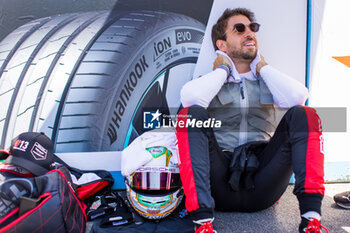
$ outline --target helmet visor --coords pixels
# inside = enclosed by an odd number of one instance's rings
[[[180,175],[179,173],[156,171],[157,172],[151,171],[138,171],[130,175],[129,184],[130,188],[134,189],[135,190],[145,190],[143,191],[152,190],[163,191],[177,189],[181,187],[181,182]]]

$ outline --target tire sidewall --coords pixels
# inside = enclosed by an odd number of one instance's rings
[[[173,26],[157,31],[140,47],[132,58],[127,68],[121,75],[123,78],[119,85],[114,87],[115,92],[109,105],[110,106],[103,124],[104,126],[100,136],[100,144],[101,150],[119,150],[123,149],[127,133],[134,114],[142,97],[151,83],[155,80],[158,75],[166,69],[179,63],[185,59],[192,58],[197,59],[204,34],[204,26],[201,28],[190,26]],[[188,75],[185,74],[178,79],[192,79],[192,74]],[[97,139],[93,139],[95,142]]]

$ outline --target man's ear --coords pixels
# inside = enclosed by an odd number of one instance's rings
[[[217,45],[218,49],[226,53],[227,51],[226,41],[219,39],[216,41],[216,47]]]

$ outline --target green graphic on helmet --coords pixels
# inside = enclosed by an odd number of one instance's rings
[[[137,196],[137,200],[142,204],[146,206],[151,209],[159,209],[169,204],[172,199],[170,195],[166,196],[163,200],[154,202],[150,201],[144,199],[145,197],[139,194]]]

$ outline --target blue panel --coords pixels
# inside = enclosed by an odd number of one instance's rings
[[[311,51],[311,30],[312,20],[311,22],[312,16],[312,0],[308,0],[307,3],[307,29],[306,48],[306,57],[305,82],[305,86],[308,88],[310,88],[310,69]],[[305,104],[306,104],[307,107],[309,104],[309,100],[308,98]]]
[[[114,180],[114,184],[112,188],[113,189],[123,189],[127,188],[125,186],[124,178],[121,173],[121,171],[109,171],[112,175]]]

